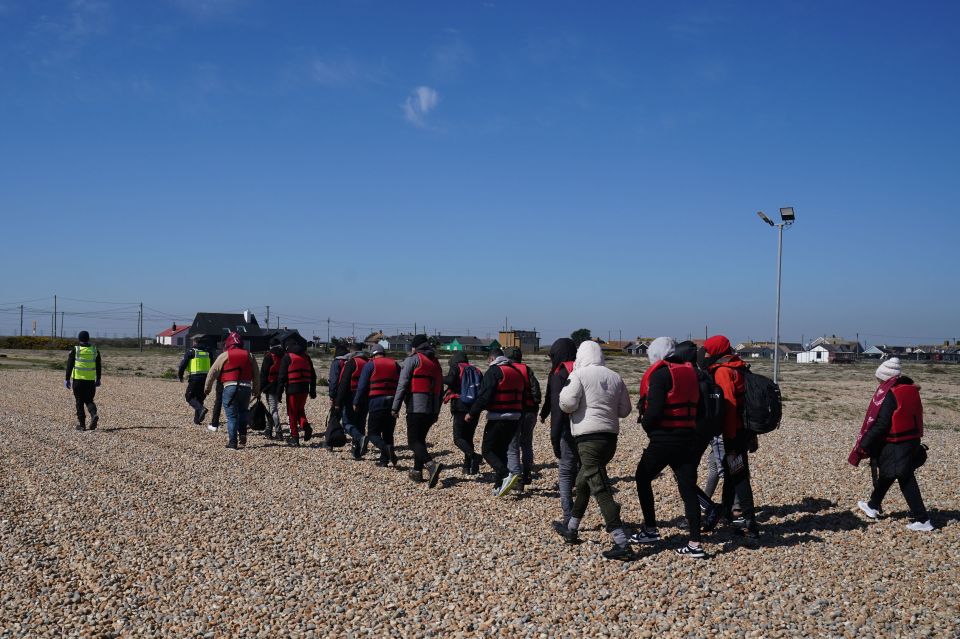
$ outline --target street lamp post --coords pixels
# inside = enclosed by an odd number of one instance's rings
[[[782,241],[784,228],[791,226],[795,221],[795,213],[793,207],[780,207],[781,223],[775,223],[765,215],[762,211],[758,211],[758,215],[765,223],[778,229],[777,281],[776,308],[776,320],[774,354],[773,381],[777,384],[779,380],[780,356],[779,349],[780,327],[781,292],[782,252]]]

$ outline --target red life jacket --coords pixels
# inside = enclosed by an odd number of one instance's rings
[[[896,443],[923,438],[923,410],[918,388],[912,384],[899,384],[890,389],[897,401],[897,408],[893,413],[891,428],[885,440],[889,443]]]
[[[221,383],[236,382],[252,383],[253,378],[253,370],[251,365],[248,351],[241,348],[231,348],[226,351],[228,358],[221,370],[220,379]]]
[[[290,360],[287,371],[287,377],[288,385],[303,383],[310,383],[312,378],[311,369],[312,369],[310,361],[305,355],[296,353],[288,353]]]
[[[696,424],[696,412],[700,397],[699,384],[696,371],[690,363],[678,364],[661,360],[646,371],[641,381],[640,392],[645,412],[649,385],[650,376],[658,369],[667,366],[671,376],[672,386],[665,399],[663,416],[658,424],[663,428],[694,428]]]
[[[515,363],[514,367],[522,373],[525,385],[524,388],[526,390],[531,388],[529,367],[522,363]],[[537,407],[534,403],[532,394],[529,392],[525,392],[524,395],[523,404],[525,409],[533,409]]]
[[[372,360],[374,367],[370,379],[369,397],[388,396],[394,396],[398,385],[399,375],[398,367],[395,360],[389,357],[376,357]]]
[[[357,389],[359,384],[359,378],[363,367],[368,361],[366,357],[361,355],[357,355],[350,359],[354,360],[355,368],[351,375],[350,382],[350,391],[354,393]],[[345,361],[341,366],[338,378],[338,389],[342,379],[346,368],[347,362]]]
[[[276,382],[279,374],[280,364],[282,360],[282,356],[279,356],[272,352],[268,354],[272,359],[271,365],[268,371],[268,382],[272,383]]]
[[[561,369],[566,369],[568,376],[573,370],[574,365],[575,361],[563,361],[558,366],[553,369],[552,373],[555,374],[559,373]]]
[[[487,407],[488,412],[521,412],[524,407],[525,392],[527,385],[526,377],[516,366],[507,364],[499,366],[502,376],[494,390],[490,401]]]
[[[418,366],[413,370],[410,393],[429,394],[440,395],[443,387],[442,378],[442,371],[440,366],[436,359],[429,357],[422,353],[417,353],[419,361]]]

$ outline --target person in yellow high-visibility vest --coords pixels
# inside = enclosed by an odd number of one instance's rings
[[[67,358],[64,387],[72,390],[75,398],[77,421],[76,429],[81,431],[86,430],[86,417],[85,408],[90,414],[91,419],[89,430],[96,429],[99,419],[97,408],[94,399],[97,387],[101,386],[101,359],[99,349],[90,343],[88,331],[80,331],[78,335],[78,343],[71,350]]]
[[[185,396],[186,401],[194,410],[194,423],[198,425],[202,423],[208,412],[203,403],[205,398],[204,385],[207,374],[211,367],[211,353],[209,349],[204,347],[203,340],[199,337],[193,337],[192,342],[192,348],[186,351],[178,369],[178,378],[180,382],[184,382],[184,373],[188,372],[189,376]]]

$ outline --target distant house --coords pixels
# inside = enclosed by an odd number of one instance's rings
[[[386,350],[391,351],[398,351],[405,352],[409,351],[412,346],[414,335],[412,334],[402,334],[385,337],[378,343]]]
[[[510,330],[508,331],[500,331],[498,340],[502,348],[510,348],[519,347],[523,353],[532,352],[538,352],[540,349],[540,336],[536,331],[518,330]]]
[[[155,340],[158,345],[165,346],[184,347],[187,342],[187,332],[190,328],[190,325],[181,325],[173,324],[172,327],[165,330],[157,334]]]
[[[857,360],[863,352],[863,348],[859,343],[842,340],[827,341],[818,339],[807,350],[796,355],[796,362],[801,363],[851,363]]]
[[[237,332],[243,340],[245,348],[253,352],[263,352],[268,349],[270,333],[262,330],[253,314],[248,311],[243,313],[224,313],[202,312],[197,313],[188,333],[187,337],[191,340],[196,336],[210,343],[209,348],[221,343],[230,332]]]
[[[776,345],[772,342],[745,342],[737,345],[735,349],[741,358],[760,359],[773,359]],[[800,343],[782,342],[778,345],[781,360],[786,361],[795,357],[804,350]]]
[[[368,350],[374,346],[380,344],[385,338],[385,334],[381,331],[377,331],[370,334],[363,340],[364,348],[366,350]]]
[[[649,343],[640,341],[632,341],[624,349],[629,355],[636,356],[646,356],[648,351]]]
[[[451,338],[445,342],[441,339],[441,350],[453,352],[483,352],[488,343],[475,336],[459,336]]]

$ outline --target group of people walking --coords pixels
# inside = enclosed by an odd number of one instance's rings
[[[673,473],[684,508],[689,541],[675,552],[686,557],[705,558],[701,537],[724,521],[743,537],[758,538],[749,458],[758,448],[758,435],[746,425],[749,366],[738,357],[726,336],[711,336],[701,346],[660,336],[648,346],[649,365],[639,386],[638,420],[650,440],[637,462],[635,482],[644,524],[632,530],[623,523],[607,470],[616,453],[621,421],[635,408],[622,377],[606,366],[600,345],[590,340],[577,345],[569,338],[557,339],[550,348],[550,367],[545,392],[518,349],[492,349],[484,372],[459,351],[450,358],[446,375],[426,335],[417,335],[407,357],[399,363],[377,345],[368,352],[352,352],[338,346],[328,374],[328,393],[332,408],[321,444],[330,451],[350,443],[350,455],[360,461],[374,446],[379,467],[399,467],[394,434],[401,407],[405,407],[407,445],[414,455],[409,479],[435,488],[445,467],[428,452],[427,437],[446,403],[453,419],[453,442],[463,455],[462,474],[476,477],[485,462],[493,471],[492,495],[499,497],[521,490],[533,481],[533,438],[536,422],[550,420],[550,439],[557,462],[561,518],[552,527],[567,542],[575,545],[591,496],[596,501],[613,544],[603,557],[626,561],[636,557],[632,545],[659,542],[653,482],[668,466]],[[302,342],[274,340],[259,367],[237,333],[230,333],[216,359],[198,340],[185,355],[177,372],[181,381],[188,375],[185,399],[193,410],[195,424],[202,424],[208,412],[203,401],[216,391],[210,430],[218,430],[221,405],[227,420],[227,448],[237,450],[246,446],[251,399],[266,396],[264,436],[297,447],[313,438],[313,428],[306,416],[306,402],[317,397],[317,373]],[[882,515],[881,500],[897,480],[911,508],[911,531],[932,530],[914,473],[924,457],[922,410],[918,387],[900,371],[899,359],[885,361],[876,372],[879,383],[849,461],[855,465],[870,457],[874,488],[870,499],[858,506],[872,520]],[[98,414],[93,399],[101,377],[100,354],[83,331],[68,358],[66,386],[74,390],[79,430],[86,429],[85,408],[91,415],[90,430],[97,428]],[[697,477],[701,459],[709,450],[706,489],[699,488]],[[285,395],[288,426],[285,436],[278,408]],[[478,452],[475,446],[476,429],[484,412],[486,417]],[[719,505],[711,500],[720,479],[723,483]]]

